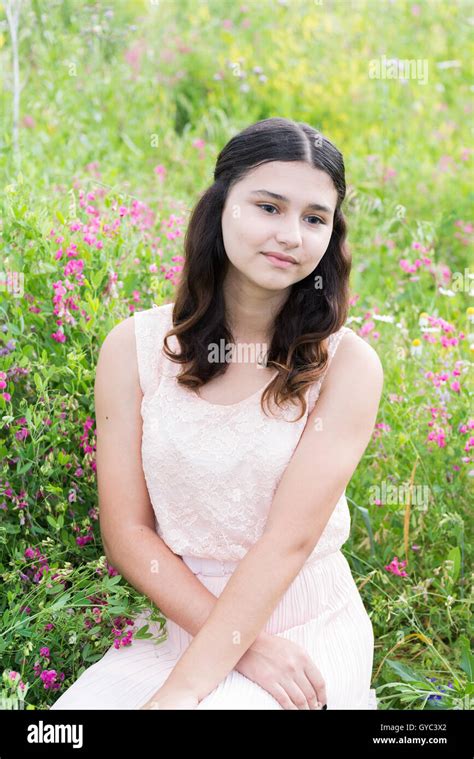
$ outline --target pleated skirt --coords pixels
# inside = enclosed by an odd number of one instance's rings
[[[339,549],[321,558],[313,559],[304,565],[279,602],[264,628],[266,632],[286,638],[304,647],[325,679],[328,709],[378,709],[375,690],[370,687],[372,674],[374,643],[372,623],[364,606],[347,561]],[[168,618],[166,624],[167,638],[158,643],[152,639],[134,639],[131,645],[117,649],[112,645],[100,660],[90,666],[55,701],[50,709],[140,709],[164,683],[193,638],[189,633]],[[238,709],[242,710],[283,709],[270,692],[233,669],[198,705],[196,709]],[[204,585],[218,598],[239,563],[183,556],[185,562]],[[134,631],[147,624],[155,637],[164,635],[158,623],[148,622],[149,609],[134,619]]]

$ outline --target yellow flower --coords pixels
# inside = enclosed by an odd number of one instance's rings
[[[474,315],[474,306],[473,308],[472,306],[467,308],[466,312],[468,316]]]
[[[418,346],[422,344],[421,343],[420,339],[416,338],[412,341],[412,345],[414,346]]]

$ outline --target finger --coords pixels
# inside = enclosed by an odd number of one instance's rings
[[[299,686],[295,680],[287,680],[284,686],[288,695],[291,700],[295,705],[297,709],[302,710],[309,710],[310,708],[308,702],[304,693]]]
[[[321,673],[312,660],[309,660],[304,669],[305,675],[311,684],[316,694],[321,705],[327,704],[326,685]]]
[[[295,677],[295,681],[297,685],[303,693],[306,699],[309,709],[317,710],[322,708],[322,703],[319,702],[318,695],[310,680],[308,678],[305,671],[303,671],[296,676]]]
[[[292,701],[289,697],[284,687],[278,683],[274,682],[271,689],[267,691],[273,696],[283,709],[288,710],[297,710],[298,708]]]

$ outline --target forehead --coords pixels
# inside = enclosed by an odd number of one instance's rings
[[[334,208],[337,201],[337,192],[331,178],[326,172],[315,168],[303,162],[279,162],[275,161],[263,164],[251,170],[235,187],[236,191],[245,193],[264,188],[271,191],[288,197],[291,202],[303,205],[315,202],[325,201]]]

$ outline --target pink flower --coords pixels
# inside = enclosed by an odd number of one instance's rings
[[[60,686],[62,681],[65,677],[64,673],[59,674],[54,670],[44,670],[40,675],[40,677],[43,682],[45,689],[57,690]]]
[[[398,557],[395,556],[390,563],[384,567],[385,570],[394,574],[398,576],[406,577],[408,576],[405,570],[401,569],[408,563],[404,561],[399,562]]]
[[[446,443],[445,434],[444,430],[441,428],[435,431],[431,431],[428,435],[427,440],[430,441],[435,441],[440,448],[446,447]]]
[[[383,177],[383,181],[385,182],[394,177],[397,175],[397,171],[394,169],[390,167],[388,167]]]
[[[154,168],[154,171],[160,178],[162,181],[166,176],[166,169],[161,163]]]
[[[51,337],[55,340],[60,343],[65,343],[66,341],[66,337],[64,333],[58,330],[57,332],[51,333]]]

